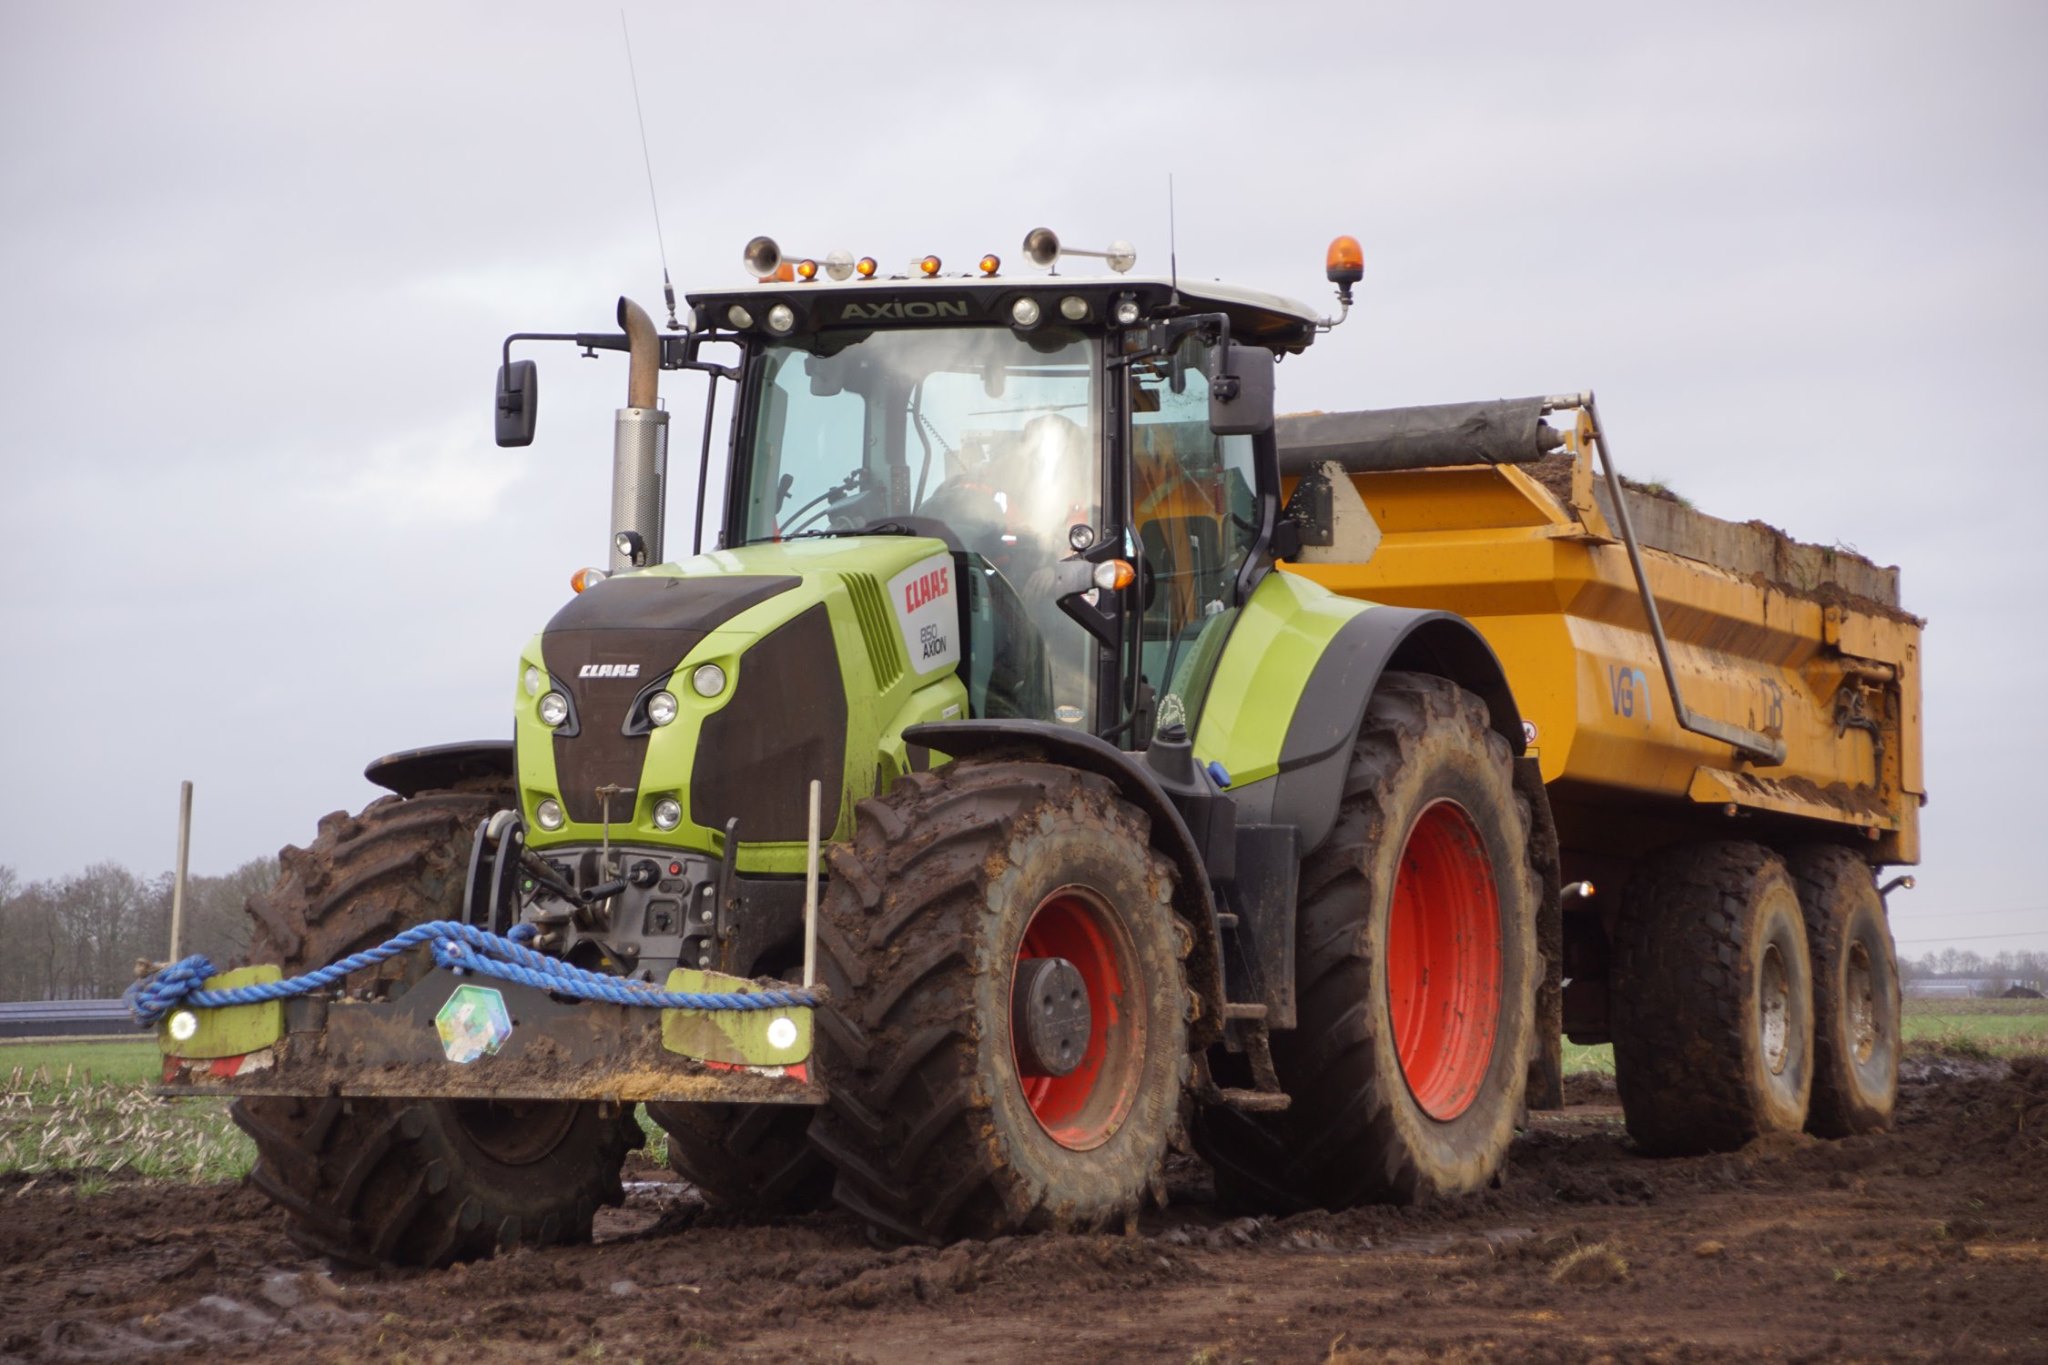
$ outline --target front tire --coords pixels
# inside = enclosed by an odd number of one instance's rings
[[[830,850],[831,883],[820,910],[819,948],[831,999],[819,1019],[819,1051],[833,1097],[810,1128],[812,1141],[836,1167],[835,1200],[889,1235],[920,1242],[1042,1228],[1100,1228],[1134,1215],[1157,1176],[1178,1118],[1187,1072],[1188,995],[1180,960],[1191,940],[1174,921],[1174,870],[1149,844],[1147,820],[1100,777],[1022,759],[964,760],[901,779],[887,797],[860,802],[854,840]],[[1063,997],[1086,998],[1085,1028],[1037,1047],[1017,1037],[1016,990],[1030,1003],[1045,961],[1062,962]]]
[[[829,1199],[833,1173],[809,1144],[808,1131],[813,1115],[808,1107],[774,1104],[649,1104],[646,1111],[667,1135],[669,1165],[713,1206],[754,1214],[769,1215],[804,1213],[817,1209]]]
[[[644,1141],[630,1105],[609,1114],[597,1103],[517,1103],[329,1098],[246,1097],[231,1112],[259,1149],[250,1181],[287,1212],[289,1236],[305,1250],[351,1263],[441,1266],[506,1247],[589,1240],[596,1207],[623,1202],[619,1173],[626,1152]],[[503,804],[503,794],[483,784],[477,789],[381,798],[353,819],[338,812],[322,821],[313,846],[281,851],[282,876],[273,890],[251,899],[251,960],[280,962],[287,976],[318,968],[423,921],[460,918],[468,853],[475,826]],[[404,969],[396,958],[348,978],[351,989]]]
[[[1814,1001],[1807,931],[1792,876],[1779,856],[1752,842],[1712,842],[1666,850],[1641,866],[1626,891],[1615,943],[1613,1017],[1616,1082],[1629,1134],[1648,1154],[1686,1155],[1733,1150],[1764,1134],[1800,1131],[1806,1121],[1814,1071]]]
[[[1373,1202],[1408,1203],[1475,1190],[1495,1179],[1506,1158],[1525,1094],[1539,972],[1534,934],[1541,882],[1534,865],[1527,802],[1514,789],[1508,743],[1490,728],[1483,702],[1446,680],[1425,674],[1386,673],[1370,702],[1352,757],[1338,821],[1330,837],[1303,862],[1297,935],[1298,1027],[1272,1038],[1275,1068],[1292,1106],[1275,1116],[1211,1107],[1199,1112],[1196,1142],[1215,1170],[1219,1194],[1230,1205],[1287,1211]]]

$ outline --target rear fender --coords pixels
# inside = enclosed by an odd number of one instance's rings
[[[1334,826],[1353,745],[1379,678],[1389,670],[1425,673],[1449,679],[1486,702],[1492,728],[1504,737],[1518,758],[1526,748],[1522,722],[1503,669],[1488,643],[1467,621],[1449,613],[1377,606],[1360,612],[1337,631],[1311,671],[1287,726],[1272,794],[1272,822],[1297,826],[1303,856],[1322,844]]]
[[[914,725],[902,732],[905,742],[957,759],[998,755],[1032,757],[1101,776],[1116,784],[1120,795],[1148,816],[1153,846],[1174,862],[1178,878],[1173,909],[1192,934],[1193,944],[1186,965],[1189,983],[1201,1002],[1201,1015],[1190,1023],[1190,1047],[1204,1047],[1220,1038],[1224,997],[1220,946],[1212,887],[1198,849],[1182,817],[1141,760],[1092,735],[1038,720],[954,720]]]

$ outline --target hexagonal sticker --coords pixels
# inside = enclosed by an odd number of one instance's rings
[[[436,1015],[436,1026],[445,1055],[456,1064],[468,1064],[487,1054],[496,1054],[510,1035],[513,1027],[501,991],[464,983],[455,989]]]

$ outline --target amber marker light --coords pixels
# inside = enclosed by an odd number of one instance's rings
[[[819,272],[817,261],[805,259],[797,263],[795,270],[797,277],[803,281],[810,282],[815,280]]]
[[[1331,242],[1326,255],[1326,277],[1330,282],[1338,284],[1355,284],[1363,278],[1363,261],[1362,248],[1357,239],[1348,235],[1340,235]]]
[[[935,255],[927,255],[919,261],[918,266],[923,275],[927,277],[936,277],[941,269],[941,259]]]
[[[1353,288],[1363,277],[1363,258],[1362,249],[1357,239],[1348,235],[1340,235],[1332,241],[1326,254],[1326,278],[1335,285],[1338,298],[1346,316],[1353,303]],[[1341,315],[1336,321],[1342,322]]]
[[[570,583],[574,592],[580,594],[595,584],[605,580],[609,575],[604,571],[594,567],[586,567],[578,570],[571,575]]]
[[[874,277],[878,268],[875,258],[868,256],[863,256],[855,263],[855,271],[863,279],[870,279]]]
[[[1093,580],[1097,588],[1107,591],[1121,590],[1130,586],[1136,579],[1135,569],[1129,562],[1119,559],[1113,559],[1096,565],[1093,572]]]
[[[993,254],[989,254],[980,259],[979,268],[983,275],[992,277],[998,274],[1001,265],[1000,258]]]

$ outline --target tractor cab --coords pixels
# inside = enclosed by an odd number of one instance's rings
[[[1057,239],[1043,228],[1026,240],[1027,255],[1054,273],[1011,278],[990,255],[971,273],[950,275],[930,256],[901,276],[883,276],[871,258],[789,262],[766,238],[751,243],[746,257],[761,279],[738,290],[691,293],[692,343],[731,342],[742,354],[720,549],[832,536],[918,535],[942,540],[958,561],[965,635],[963,678],[974,717],[1052,721],[1136,747],[1145,741],[1163,696],[1193,719],[1205,673],[1236,609],[1267,566],[1279,495],[1271,428],[1274,354],[1303,349],[1319,323],[1307,306],[1251,291],[1125,276],[1061,277]],[[1125,247],[1102,254],[1125,270],[1133,255]]]

